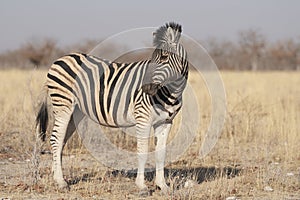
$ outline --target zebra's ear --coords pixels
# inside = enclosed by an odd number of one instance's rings
[[[166,34],[170,42],[174,43],[175,41],[176,43],[175,39],[175,35],[174,30],[170,27],[168,27],[167,32]]]
[[[181,32],[171,27],[168,27],[166,34],[167,37],[170,43],[172,44],[177,43],[175,44],[179,43],[179,40],[181,36]]]
[[[157,32],[154,31],[153,33],[152,31],[153,41],[158,41],[157,40],[157,34],[158,36]],[[154,42],[154,43],[155,43],[156,42]]]

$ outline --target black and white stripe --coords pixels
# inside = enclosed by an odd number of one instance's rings
[[[132,63],[117,63],[106,61],[90,55],[76,53],[65,56],[59,59],[52,65],[47,75],[48,79],[47,82],[48,92],[53,102],[60,102],[60,104],[53,104],[54,110],[61,110],[60,106],[71,107],[77,105],[82,112],[96,122],[105,125],[113,127],[119,127],[133,125],[135,123],[128,119],[129,111],[127,107],[135,101],[136,97],[142,93],[139,89],[141,87],[144,74],[149,63],[149,60]]]

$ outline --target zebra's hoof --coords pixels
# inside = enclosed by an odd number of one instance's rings
[[[58,183],[58,189],[61,191],[69,191],[70,190],[70,186],[66,183],[68,182],[62,181],[64,182]]]
[[[161,191],[161,192],[163,195],[167,195],[171,194],[171,190],[170,187],[165,184],[159,186],[157,186]]]

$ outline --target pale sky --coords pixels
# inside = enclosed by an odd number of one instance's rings
[[[0,46],[0,53],[6,50],[12,50],[29,41],[36,39],[41,39],[46,37],[55,39],[62,46],[77,43],[84,39],[104,39],[109,36],[128,29],[134,28],[160,26],[170,21],[174,21],[182,24],[184,33],[198,40],[204,40],[213,37],[220,39],[224,39],[235,40],[239,31],[252,28],[259,29],[265,35],[267,39],[273,41],[281,39],[294,38],[299,38],[300,34],[300,1],[296,0],[210,0],[187,1],[185,0],[161,1],[155,0],[145,1],[139,0],[117,1],[110,0],[106,2],[96,0],[76,1],[67,0],[63,1],[55,0],[50,1],[32,0],[2,0],[0,3],[0,25],[1,29]]]

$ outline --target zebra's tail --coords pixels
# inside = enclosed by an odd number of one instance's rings
[[[38,128],[39,133],[39,137],[43,140],[41,141],[45,141],[46,137],[46,133],[48,125],[49,116],[48,115],[48,111],[47,100],[45,100],[41,105],[40,109],[39,110],[38,114],[36,118],[36,128]]]

